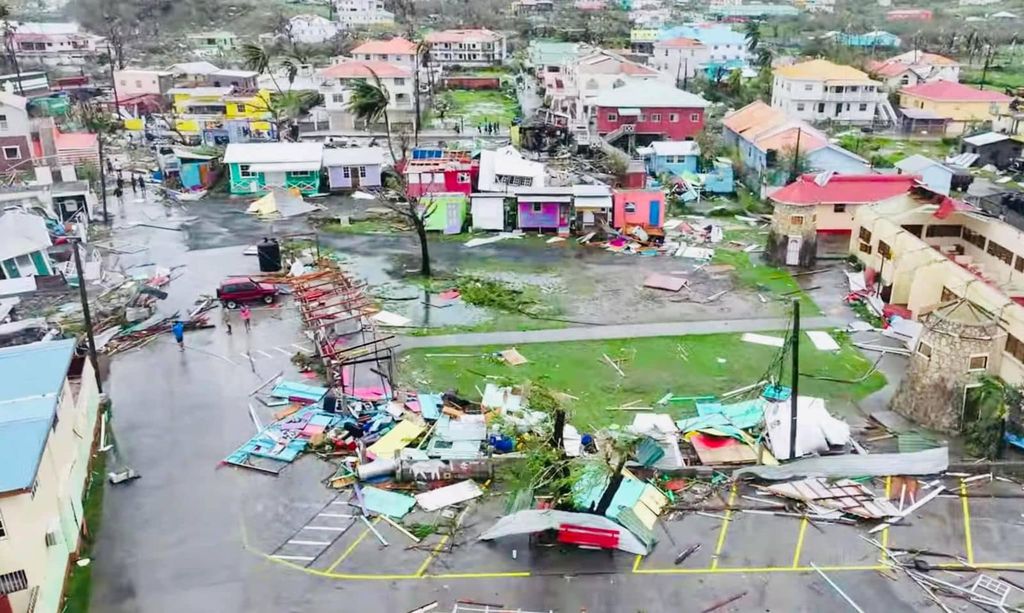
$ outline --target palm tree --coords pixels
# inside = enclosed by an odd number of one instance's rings
[[[10,20],[11,14],[9,6],[5,3],[0,3],[0,27],[2,27],[5,48],[7,56],[15,71],[17,79],[17,86],[19,95],[24,96],[23,86],[21,76],[20,68],[14,46],[14,41],[13,37],[15,29]]]
[[[760,23],[756,20],[752,20],[745,23],[744,32],[748,51],[752,54],[756,53],[760,45],[761,41]]]
[[[767,47],[762,47],[757,52],[756,60],[755,62],[760,70],[771,70],[774,57],[773,50]]]
[[[372,80],[359,80],[354,82],[350,90],[350,97],[347,107],[357,120],[362,121],[368,126],[374,123],[384,123],[388,149],[397,167],[400,161],[404,160],[406,143],[402,147],[402,154],[401,158],[396,155],[388,112],[391,96],[378,75],[370,69]],[[398,188],[405,201],[396,203],[384,202],[385,206],[410,222],[416,233],[420,244],[421,256],[421,274],[425,277],[431,276],[431,271],[428,241],[425,226],[425,220],[433,211],[433,204],[421,208],[417,200],[411,197],[403,173],[399,171],[397,175]]]
[[[292,122],[314,103],[316,94],[309,92],[292,91],[291,87],[301,67],[308,59],[306,55],[294,49],[292,53],[275,58],[262,46],[250,43],[244,43],[240,50],[243,60],[243,64],[247,69],[270,76],[276,90],[263,103],[263,108],[257,109],[270,113],[280,140],[284,128],[289,128]],[[284,70],[288,83],[288,90],[282,89],[273,70],[275,59]]]

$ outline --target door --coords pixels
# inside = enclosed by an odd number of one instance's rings
[[[785,263],[792,266],[799,265],[799,261],[800,251],[802,247],[802,236],[796,235],[792,235],[788,237],[786,256],[786,260]]]
[[[651,200],[649,207],[649,227],[660,227],[660,214],[661,202],[657,200]]]
[[[351,179],[351,187],[356,188],[360,188],[360,173],[359,175],[360,167],[350,167],[349,172]]]
[[[41,252],[36,251],[29,255],[31,258],[36,270],[36,274],[45,276],[50,274],[50,270],[45,258]]]
[[[283,187],[286,185],[286,172],[264,172],[265,182],[266,188]]]
[[[446,208],[446,226],[444,232],[446,234],[459,234],[462,229],[462,219],[460,213],[460,204],[457,202],[448,202]]]
[[[964,392],[960,428],[962,430],[976,421],[979,417],[982,400],[982,385],[978,383],[972,383],[964,385]]]

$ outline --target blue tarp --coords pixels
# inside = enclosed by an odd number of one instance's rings
[[[401,520],[412,508],[416,501],[414,497],[370,486],[366,486],[361,489],[365,506],[368,511]]]
[[[304,383],[283,380],[275,386],[271,392],[271,396],[285,398],[295,398],[305,400],[312,402],[318,402],[328,393],[328,388],[303,384]]]
[[[195,163],[182,163],[179,174],[182,185],[186,188],[201,187],[202,185],[200,170],[200,165]]]
[[[764,414],[764,400],[757,399],[726,405],[715,403],[696,403],[698,417],[677,420],[676,425],[683,434],[695,431],[714,430],[735,438],[742,438],[741,431],[747,429],[755,427],[762,422]]]
[[[440,418],[443,405],[442,395],[438,394],[431,394],[422,392],[418,392],[417,396],[422,418],[429,420],[436,420]]]

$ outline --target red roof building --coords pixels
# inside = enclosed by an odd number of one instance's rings
[[[831,175],[804,174],[792,183],[780,189],[770,196],[777,203],[795,206],[810,206],[822,204],[863,204],[879,202],[909,192],[919,177],[907,175],[881,175],[875,174],[853,175]]]
[[[374,60],[367,61],[363,60],[347,60],[326,68],[321,71],[322,76],[329,79],[367,79],[376,76],[382,79],[389,78],[411,78],[412,74],[410,70],[396,64]]]
[[[941,102],[984,102],[1009,103],[1012,99],[1011,97],[996,91],[979,89],[959,83],[942,80],[938,80],[900,89],[901,96],[906,95]]]

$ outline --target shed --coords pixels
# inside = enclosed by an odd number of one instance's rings
[[[982,166],[991,164],[1000,169],[1008,168],[1014,160],[1021,156],[1022,150],[1024,150],[1024,143],[1008,135],[994,132],[988,132],[964,138],[960,148],[961,153],[971,153],[979,155],[976,165]]]
[[[224,157],[224,163],[228,165],[230,170],[230,191],[234,194],[245,194],[264,193],[273,188],[297,188],[302,194],[313,194],[319,191],[320,176],[323,154],[323,145],[319,143],[276,143],[233,143],[228,145]]]
[[[52,244],[44,219],[37,215],[15,211],[0,215],[0,279],[11,279],[30,276],[53,274],[52,265],[46,251]]]
[[[419,199],[420,208],[427,212],[425,220],[425,229],[429,231],[440,231],[446,234],[461,234],[464,225],[468,206],[468,197],[463,193],[439,192],[425,195]]]
[[[521,229],[556,230],[560,233],[568,233],[573,199],[573,187],[546,187],[520,190],[517,199],[518,227]]]
[[[937,161],[916,153],[895,163],[898,174],[917,175],[921,177],[920,182],[933,191],[946,195],[950,193],[955,172],[954,170]]]
[[[476,230],[502,230],[506,229],[505,220],[505,194],[499,193],[473,193],[471,197],[471,206],[472,228]]]
[[[633,190],[614,190],[614,202],[613,227],[622,228],[628,225],[642,226],[646,228],[661,228],[664,222],[665,212],[665,195],[663,191],[659,190],[631,189]]]
[[[374,147],[365,148],[324,148],[323,153],[323,165],[326,169],[330,190],[382,187],[382,168],[386,160],[385,149]]]
[[[575,221],[579,229],[587,229],[610,221],[613,204],[612,192],[610,187],[606,185],[574,185],[572,189],[574,201]]]

